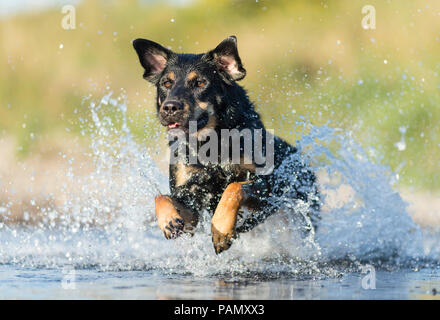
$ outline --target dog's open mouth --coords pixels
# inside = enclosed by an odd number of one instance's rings
[[[169,128],[167,129],[174,129],[179,128],[179,123],[177,122],[172,122],[170,123],[169,123],[167,127]]]
[[[209,115],[206,113],[204,113],[197,121],[193,120],[192,120],[185,126],[178,122],[171,122],[167,124],[167,126],[168,130],[177,129],[181,129],[185,131],[189,129],[190,125],[189,125],[191,121],[197,122],[196,123],[196,130],[199,130],[206,126],[209,120]],[[194,124],[193,122],[192,125]]]

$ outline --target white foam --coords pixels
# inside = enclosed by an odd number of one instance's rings
[[[135,142],[127,124],[126,105],[122,97],[113,98],[110,92],[97,104],[90,102],[90,120],[82,120],[84,133],[92,137],[91,152],[87,160],[95,166],[92,174],[86,177],[77,177],[71,173],[66,176],[81,185],[79,194],[64,190],[66,198],[65,203],[46,214],[45,224],[38,227],[16,227],[6,224],[0,230],[0,263],[10,263],[36,267],[59,267],[69,263],[78,268],[96,268],[100,270],[129,270],[152,269],[164,272],[208,276],[218,274],[275,274],[285,272],[293,275],[323,273],[323,263],[340,259],[355,261],[392,259],[395,264],[421,259],[438,260],[439,247],[432,237],[426,237],[407,213],[405,203],[393,188],[391,171],[387,167],[372,163],[359,145],[349,136],[340,130],[306,124],[310,129],[299,145],[304,154],[322,175],[320,188],[337,194],[343,185],[351,192],[342,204],[324,209],[315,239],[301,239],[295,230],[296,226],[292,218],[292,210],[302,210],[297,202],[292,208],[270,218],[252,232],[242,235],[229,250],[217,257],[214,253],[209,232],[209,218],[205,212],[195,237],[186,236],[173,241],[166,240],[156,226],[154,214],[154,196],[168,191],[167,178],[163,176],[149,156],[149,150]]]

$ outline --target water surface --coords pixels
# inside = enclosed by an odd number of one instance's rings
[[[440,290],[440,270],[436,268],[428,268],[417,271],[406,269],[392,272],[386,271],[376,271],[376,289],[362,289],[362,277],[366,276],[360,273],[347,273],[335,278],[311,279],[294,279],[287,277],[275,279],[230,279],[219,277],[202,278],[190,276],[170,276],[151,271],[100,272],[93,270],[75,270],[74,287],[63,288],[63,279],[65,275],[61,270],[53,269],[37,269],[21,268],[5,265],[0,267],[0,299],[440,299],[440,295],[435,293]]]
[[[298,148],[319,174],[323,205],[322,216],[316,233],[303,238],[293,217],[307,211],[307,204],[287,201],[283,211],[272,216],[252,231],[241,235],[229,250],[217,256],[212,248],[209,213],[202,212],[198,229],[194,237],[185,236],[173,241],[166,240],[156,225],[153,205],[156,194],[169,192],[167,180],[150,156],[155,152],[136,142],[128,127],[127,107],[123,96],[113,97],[110,91],[101,99],[89,101],[90,118],[79,118],[83,126],[83,134],[91,137],[90,147],[82,159],[66,159],[69,165],[61,191],[63,199],[50,206],[40,206],[34,198],[28,204],[33,211],[24,213],[24,220],[18,223],[7,220],[15,203],[0,204],[2,215],[0,222],[0,298],[9,299],[181,299],[421,299],[438,297],[435,290],[439,290],[440,238],[437,231],[423,229],[412,220],[398,191],[396,175],[385,166],[370,160],[368,154],[348,134],[337,128],[314,126],[307,122],[298,123],[296,127],[304,129]],[[367,264],[375,268],[376,289],[366,290],[362,285],[362,270]],[[94,169],[87,175],[78,175],[77,168],[90,166]],[[52,200],[48,194],[47,203]]]

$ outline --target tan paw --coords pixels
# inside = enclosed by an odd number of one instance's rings
[[[184,232],[185,224],[183,219],[178,213],[176,209],[173,204],[172,200],[167,196],[162,195],[155,198],[155,202],[156,214],[159,227],[163,232],[165,237],[168,239],[174,239],[180,236]]]
[[[219,254],[224,251],[228,249],[229,249],[232,244],[233,239],[236,238],[235,232],[231,231],[230,233],[223,233],[216,229],[216,228],[213,224],[211,225],[212,241],[216,254]]]

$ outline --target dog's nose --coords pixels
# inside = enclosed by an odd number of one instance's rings
[[[184,104],[178,101],[166,101],[162,106],[162,112],[168,115],[171,115],[175,113],[184,109]]]

